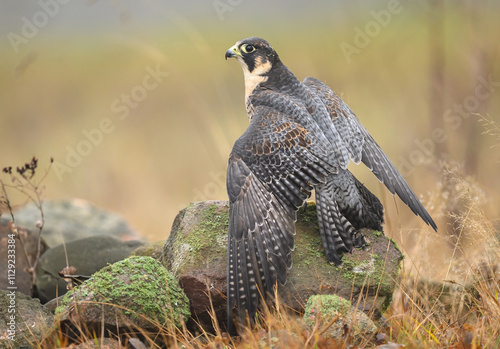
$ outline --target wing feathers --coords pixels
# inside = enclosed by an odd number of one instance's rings
[[[283,204],[271,193],[269,188],[254,175],[242,160],[231,156],[228,168],[228,187],[236,188],[235,182],[240,184],[240,191],[230,202],[228,246],[228,323],[232,324],[232,310],[237,305],[239,322],[244,324],[247,316],[252,319],[256,312],[261,297],[267,292],[271,293],[274,285],[278,279],[283,284],[286,280],[286,271],[291,265],[291,253],[293,245],[295,210],[288,210],[283,208]]]
[[[342,205],[337,202],[331,176],[339,176],[339,168],[345,169],[352,158],[355,163],[363,162],[388,189],[391,193],[395,194],[429,225],[436,229],[436,225],[401,175],[347,105],[323,83],[313,78],[308,78],[304,80],[302,97],[290,96],[267,89],[259,89],[259,95],[252,94],[252,121],[246,132],[236,141],[228,163],[227,188],[230,201],[228,247],[228,324],[232,326],[232,313],[236,305],[240,323],[245,323],[246,317],[253,320],[262,295],[272,292],[276,282],[286,283],[286,271],[292,264],[291,252],[294,248],[294,242],[296,211],[309,196],[312,189],[316,189],[319,225],[328,260],[339,264],[343,252],[351,251],[357,243],[355,230],[348,218],[365,209],[374,209],[374,225],[382,223],[382,207],[365,188],[360,192],[368,206],[351,202]],[[345,196],[353,196],[346,191]]]
[[[324,83],[314,78],[308,77],[303,81],[307,88],[314,94],[319,94],[322,96],[321,100],[326,106],[331,117],[332,122],[339,133],[354,162],[361,160],[387,188],[393,194],[397,194],[404,203],[409,206],[413,213],[421,217],[425,223],[429,225],[436,231],[437,226],[402,176],[358,119],[349,107]]]
[[[327,175],[336,171],[336,167],[330,163],[330,154],[323,143],[311,135],[309,131],[285,115],[266,106],[255,106],[252,122],[246,132],[236,141],[228,163],[227,183],[230,206],[228,249],[228,320],[231,325],[233,307],[237,306],[239,321],[244,323],[247,313],[251,320],[257,310],[260,296],[272,292],[276,282],[285,283],[287,270],[291,267],[294,242],[296,211],[309,196],[313,186],[324,181]]]

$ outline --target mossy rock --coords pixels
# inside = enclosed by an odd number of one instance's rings
[[[302,313],[307,299],[312,295],[325,294],[335,294],[352,300],[354,304],[359,304],[359,308],[375,318],[379,318],[390,304],[403,256],[393,241],[385,237],[382,232],[364,230],[363,233],[369,243],[364,249],[356,249],[350,254],[344,254],[343,265],[338,267],[329,263],[326,259],[318,228],[315,204],[309,204],[304,208],[299,210],[296,226],[295,249],[292,255],[294,265],[288,272],[286,285],[280,285],[278,291],[284,306]],[[184,289],[191,303],[191,310],[200,325],[206,329],[211,329],[212,323],[209,313],[211,303],[220,322],[225,324],[226,310],[227,236],[229,207],[226,201],[205,201],[191,204],[180,212],[173,223],[172,230],[163,250],[163,264],[177,276],[180,284]]]
[[[23,293],[5,290],[0,290],[0,348],[24,349],[37,348],[48,330],[52,327],[54,317],[50,311],[40,303],[39,299],[33,299]]]
[[[148,256],[158,260],[160,260],[162,256],[163,250],[163,245],[164,247],[166,240],[161,240],[163,241],[148,242],[132,251],[131,256]]]
[[[350,335],[354,337],[354,341],[358,342],[373,336],[376,330],[374,323],[369,319],[367,315],[353,307],[350,301],[336,295],[315,295],[310,297],[305,306],[305,310],[303,319],[305,324],[312,329],[317,325],[321,329],[325,329],[324,336],[327,338],[332,338],[341,341],[347,325],[350,329]]]
[[[228,203],[224,201],[207,201],[201,202],[193,203],[179,213],[174,221],[171,232],[163,250],[164,262],[165,266],[175,274],[180,275],[184,274],[186,271],[210,268],[213,263],[218,264],[220,260],[225,260],[227,251],[227,236],[229,220]]]
[[[302,311],[306,300],[312,295],[327,294],[336,294],[353,302],[359,304],[359,308],[375,318],[379,318],[391,303],[397,279],[404,256],[394,241],[384,236],[383,232],[362,229],[362,233],[369,244],[362,249],[355,249],[350,253],[344,254],[341,267],[330,264],[326,259],[318,227],[315,204],[309,203],[306,207],[299,210],[296,226],[295,249],[292,255],[293,266],[288,275],[287,284],[280,288],[280,295],[286,303],[293,308]]]
[[[67,283],[59,276],[59,272],[66,267],[68,257],[71,266],[76,267],[76,273],[80,275],[90,275],[98,271],[109,264],[117,262],[130,256],[131,252],[143,244],[141,241],[122,241],[112,236],[103,235],[101,236],[94,236],[72,241],[64,245],[60,245],[49,249],[42,255],[37,266],[37,280],[36,284],[39,297],[43,303],[47,302],[67,292]]]
[[[61,314],[61,321],[81,324],[85,324],[86,328],[98,328],[102,325],[106,328],[114,329],[121,328],[136,328],[153,331],[162,326],[168,326],[172,324],[179,327],[190,317],[189,302],[185,294],[172,274],[165,269],[160,263],[150,257],[136,257],[128,258],[108,266],[93,274],[91,278],[65,295],[60,306],[56,310],[56,314]]]
[[[210,304],[213,305],[217,318],[222,319],[226,317],[226,270],[228,219],[228,203],[224,201],[205,201],[191,204],[180,212],[175,219],[168,239],[164,246],[162,259],[164,266],[178,277],[179,281],[190,301],[193,317],[197,319],[197,324],[208,330],[213,330],[213,324],[210,314]]]

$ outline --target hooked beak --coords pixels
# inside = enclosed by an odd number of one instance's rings
[[[226,61],[228,57],[229,58],[232,58],[237,56],[241,56],[241,52],[237,46],[238,45],[234,45],[226,51],[225,56]]]

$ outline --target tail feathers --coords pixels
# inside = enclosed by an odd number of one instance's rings
[[[352,210],[340,210],[354,226],[356,229],[367,228],[374,230],[382,231],[382,224],[384,220],[383,215],[383,206],[378,198],[372,193],[358,180],[351,174],[354,180],[354,183],[360,196],[360,199],[358,212],[352,212]]]
[[[315,188],[316,192],[316,200],[319,229],[326,255],[328,261],[337,265],[341,265],[341,260],[343,252],[350,252],[353,247],[353,238],[355,237],[356,231],[349,221],[342,215],[332,193],[327,184],[320,184]]]
[[[328,176],[323,190],[329,193],[337,203],[341,214],[358,230],[363,228],[367,228],[375,230],[382,230],[383,216],[383,207],[379,199],[364,186],[361,182],[357,180],[351,172],[347,170],[339,170],[338,174],[333,174]]]

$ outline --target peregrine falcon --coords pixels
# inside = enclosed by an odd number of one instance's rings
[[[362,161],[387,188],[393,194],[397,194],[406,205],[436,231],[436,225],[407,183],[349,107],[324,83],[310,76],[301,82],[281,61],[276,51],[263,39],[255,37],[239,41],[226,52],[225,58],[235,58],[243,68],[245,83],[245,102],[250,124],[246,131],[235,143],[228,161],[227,182],[229,205],[227,292],[228,328],[232,328],[234,306],[237,306],[238,319],[241,324],[255,316],[261,297],[272,293],[277,280],[286,283],[286,274],[292,263],[291,254],[294,244],[296,212],[315,189],[319,228],[327,260],[332,263],[341,264],[342,254],[366,243],[357,231],[364,227],[381,230],[383,221],[383,208],[380,201],[346,169],[351,160],[358,165]]]

